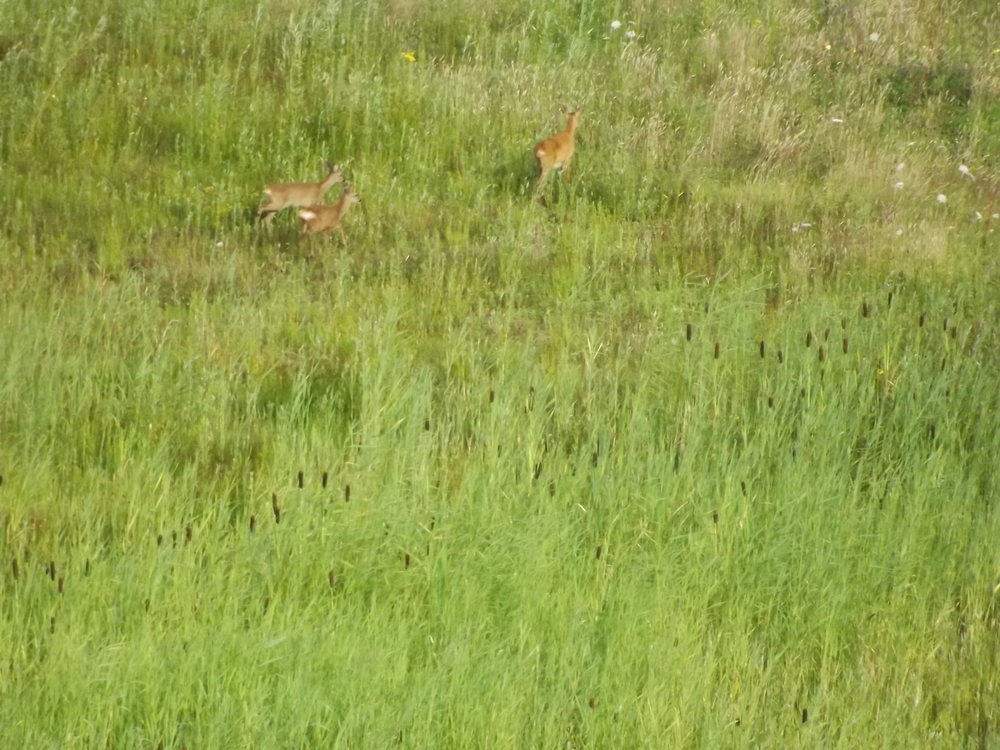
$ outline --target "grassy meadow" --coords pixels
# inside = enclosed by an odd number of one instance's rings
[[[1000,233],[1000,10],[994,0],[832,2],[512,0],[89,0],[0,0],[0,645],[0,747],[18,748],[1000,748]],[[265,184],[321,179],[324,159],[339,164],[362,200],[343,220],[347,240],[300,239],[291,208],[266,229],[255,220]],[[560,106],[583,107],[571,179],[553,175],[538,195],[532,145],[564,128]]]

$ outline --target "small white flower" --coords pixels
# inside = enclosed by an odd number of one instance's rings
[[[946,195],[942,194],[938,194],[936,200],[941,204],[947,203],[947,199]]]
[[[903,232],[903,230],[901,229],[897,229],[895,233],[896,236],[902,236]]]
[[[900,181],[901,182],[896,182],[893,186],[894,189],[901,189],[904,187],[904,183]]]
[[[831,118],[830,122],[836,124],[842,124],[844,121],[840,118]]]
[[[224,246],[224,243],[221,241],[216,244],[217,245],[215,246],[220,248]]]
[[[799,230],[799,229],[798,225],[792,225],[791,230],[793,233],[797,233]]]
[[[610,27],[613,30],[617,30],[622,27],[620,26],[622,25],[620,21],[619,20],[615,20],[611,22]]]
[[[634,30],[630,29],[625,32],[625,37],[630,40],[635,38],[636,37],[636,33]]]
[[[978,211],[976,211],[974,215],[976,220],[980,221],[983,219],[982,214]]]
[[[902,163],[897,164],[895,168],[896,172],[900,172],[904,170],[906,165],[905,164],[905,163],[900,162]]]
[[[869,36],[869,40],[872,42],[876,42],[878,41],[880,37],[878,33],[876,32],[872,32]]]
[[[991,218],[995,220],[1000,219],[1000,213],[993,213],[991,216]]]
[[[805,222],[803,222],[798,225],[802,228],[809,228],[811,227],[811,223]]]
[[[966,165],[962,164],[963,165],[959,165],[958,169],[960,173],[974,181],[975,177],[971,173],[969,169]]]

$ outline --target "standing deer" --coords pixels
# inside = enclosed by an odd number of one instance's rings
[[[579,122],[583,107],[571,112],[564,107],[560,110],[567,115],[567,126],[565,130],[537,144],[534,150],[534,155],[538,163],[540,173],[536,186],[536,190],[541,187],[549,172],[553,169],[563,169],[566,173],[566,180],[570,180],[570,162],[574,153],[574,134]]]
[[[313,205],[298,212],[301,222],[301,234],[310,235],[320,232],[324,233],[324,242],[328,241],[332,230],[337,229],[340,233],[343,243],[346,244],[346,236],[340,223],[351,206],[362,201],[349,184],[345,182],[342,196],[336,204],[328,205]]]
[[[270,202],[259,206],[258,211],[258,216],[265,215],[265,224],[269,226],[276,212],[288,207],[303,207],[321,204],[324,195],[333,184],[345,181],[339,165],[331,165],[327,160],[325,163],[328,173],[323,180],[313,183],[288,183],[274,184],[266,187],[262,192],[268,197]]]

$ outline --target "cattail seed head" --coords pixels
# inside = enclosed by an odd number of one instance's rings
[[[297,476],[298,489],[302,489],[304,485],[304,475],[302,470],[299,470]]]
[[[720,355],[720,344],[719,342],[715,342],[714,349],[714,357],[716,360],[719,359]]]
[[[946,357],[942,357],[940,369],[943,371],[945,369],[946,363]]]
[[[825,330],[824,335],[824,341],[828,341],[831,331],[829,327]]]
[[[820,362],[823,362],[825,358],[825,354],[824,347],[820,346],[818,350],[818,358]]]
[[[172,530],[171,534],[172,538],[172,544],[173,548],[176,548],[177,544],[177,532],[176,530]]]
[[[596,550],[596,559],[600,560],[602,553],[602,547],[603,546],[599,545]]]
[[[53,616],[51,617],[50,618],[50,633],[54,633],[55,625],[55,617]]]
[[[192,540],[193,530],[191,524],[186,525],[186,543],[190,543]]]
[[[686,340],[690,342],[692,338],[693,330],[692,324],[688,323],[686,327]]]
[[[163,538],[162,534],[157,535],[157,546],[162,546]]]
[[[811,331],[810,330],[807,334],[805,341],[805,345],[807,348],[812,346],[811,345],[813,340],[813,335]]]
[[[863,303],[862,310],[862,314],[865,318],[869,317],[869,311],[870,313],[869,306],[866,300]]]
[[[407,553],[406,552],[404,560],[406,569],[410,566],[410,557],[409,553]]]
[[[957,327],[958,326],[954,325],[951,328],[951,336],[953,340],[958,338],[957,337]]]
[[[12,571],[13,579],[16,580],[19,578],[19,568],[18,561],[15,555],[12,559]]]
[[[54,561],[50,561],[48,568],[49,575],[51,581],[55,581],[55,573],[56,573]]]
[[[848,339],[849,338],[845,337],[842,342],[843,351],[844,355],[848,353],[849,347]]]
[[[322,488],[325,489],[327,488],[328,480],[328,473],[329,472],[325,471],[322,473],[321,484]]]
[[[925,314],[921,313],[919,320],[919,327],[923,327],[925,323]]]
[[[595,700],[592,696],[589,700],[589,707],[592,709],[596,708],[595,707]]]
[[[780,348],[777,353],[777,357],[778,361],[779,364],[783,364],[784,359],[783,354],[783,352]]]
[[[85,561],[85,565],[84,572],[85,577],[89,576],[90,568],[90,567],[89,559]]]
[[[802,709],[802,715],[801,713],[802,718],[801,720],[803,724],[807,722],[808,718],[808,710],[805,708]]]
[[[893,293],[891,290],[888,294],[887,303],[887,307],[891,307],[891,306],[893,299]]]
[[[255,515],[251,515],[249,523],[250,533],[253,533],[255,529],[255,521],[256,523]]]
[[[718,520],[719,516],[717,510],[713,510],[712,515],[713,524],[718,524]]]
[[[772,396],[768,396],[768,408],[769,408],[773,409],[774,405],[774,400]]]
[[[349,484],[345,485],[345,502],[349,502],[350,500],[351,493],[351,489]]]
[[[328,579],[329,585],[331,589],[335,588],[335,583],[336,581],[334,571],[331,569],[328,574]]]
[[[272,508],[274,517],[276,523],[280,523],[280,517],[281,513],[276,493],[272,493]]]
[[[58,579],[58,592],[60,595],[64,593],[64,580],[62,576],[61,575]]]
[[[747,493],[745,480],[740,482],[742,493],[745,497]]]
[[[765,356],[765,341],[761,340],[759,345],[759,349],[760,357],[763,359]]]
[[[425,418],[424,425],[424,430],[429,432],[430,428],[430,420]]]
[[[489,392],[489,403],[494,403],[495,396],[495,392],[492,388]]]

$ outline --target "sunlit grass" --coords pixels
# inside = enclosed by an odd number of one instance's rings
[[[1000,526],[994,464],[1000,451],[996,277],[996,10],[925,2],[916,7],[674,6],[391,1],[318,5],[290,0],[263,4],[4,5],[0,10],[0,194],[7,208],[0,222],[0,555],[0,744],[12,747],[995,747]],[[254,222],[267,183],[318,179],[324,158],[339,164],[364,200],[343,220],[347,244],[300,241],[291,209],[266,230]],[[553,173],[539,201],[531,146],[565,125],[559,106],[584,107],[570,182]]]

